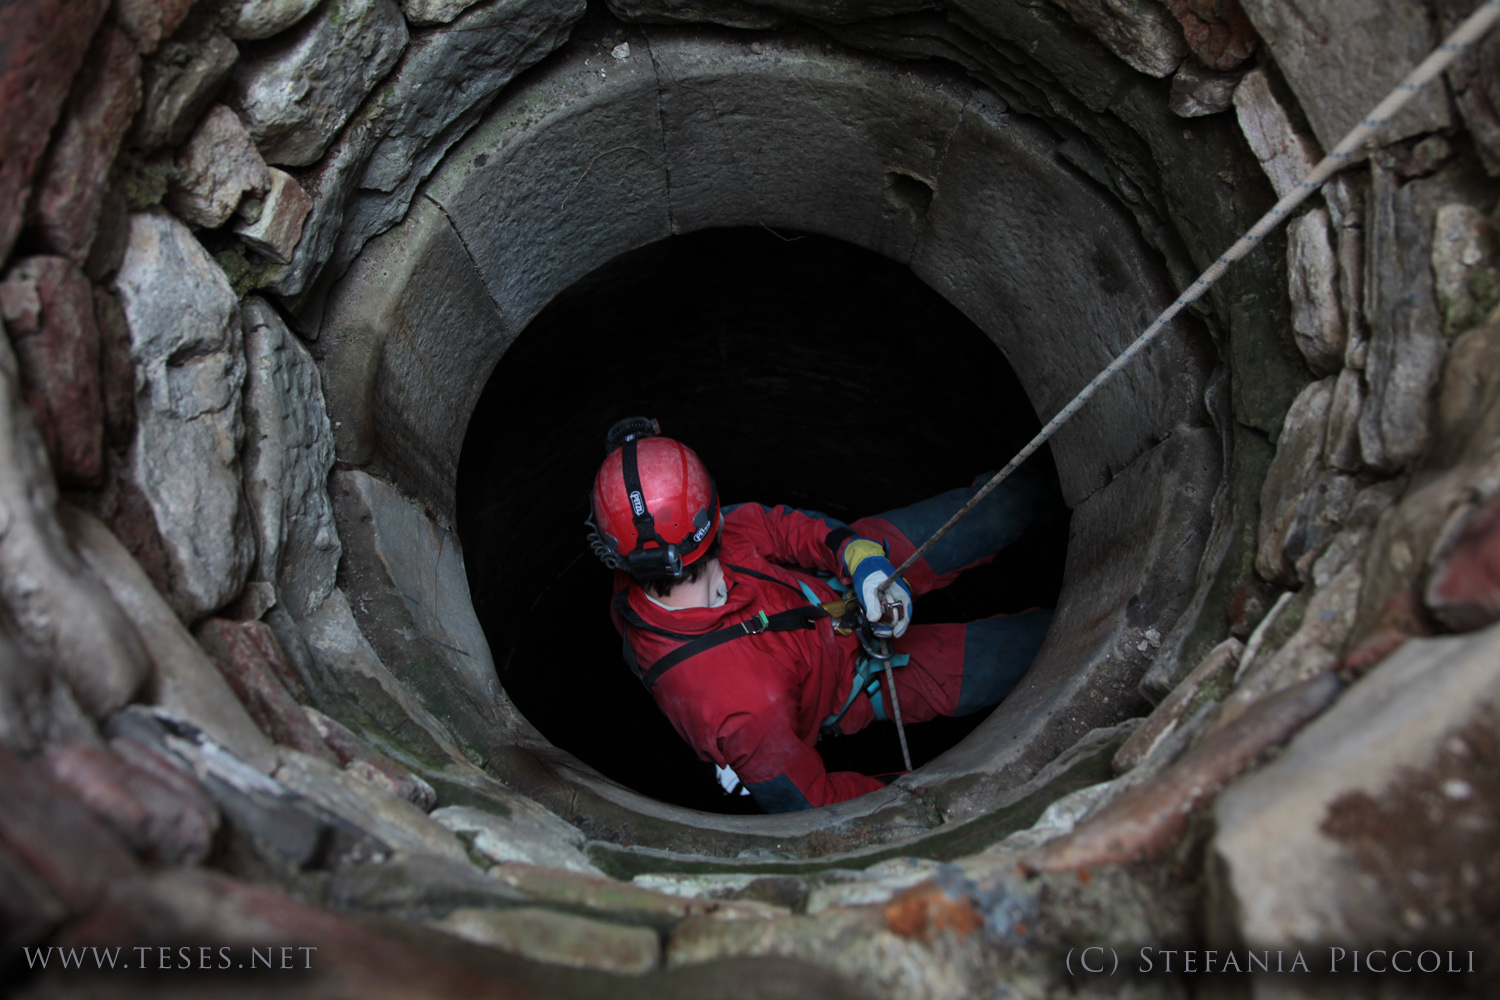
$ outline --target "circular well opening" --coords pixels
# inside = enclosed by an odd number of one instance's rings
[[[896,261],[827,237],[758,227],[708,230],[665,240],[616,258],[558,295],[505,352],[472,414],[458,467],[458,520],[473,597],[507,695],[549,741],[619,783],[655,800],[711,812],[759,812],[750,798],[721,795],[709,764],[698,760],[625,665],[607,613],[610,576],[584,542],[587,492],[601,458],[604,430],[620,416],[646,413],[696,450],[714,473],[723,502],[784,503],[850,521],[969,483],[1008,460],[1040,427],[1020,383],[996,345],[963,314]],[[918,603],[918,622],[961,621],[1055,603],[1062,580],[1069,518],[1034,527],[995,561]],[[860,733],[819,744],[829,769],[886,773],[902,769],[893,725],[878,722]],[[960,742],[987,713],[908,726],[916,767]],[[1050,452],[1033,457],[1055,479]]]

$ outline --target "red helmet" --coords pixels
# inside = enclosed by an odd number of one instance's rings
[[[596,554],[611,568],[626,570],[640,580],[681,578],[683,567],[692,564],[707,552],[720,529],[721,518],[715,485],[705,466],[692,450],[675,440],[659,436],[659,425],[649,418],[631,418],[616,423],[606,438],[607,457],[597,473],[592,490],[591,543]]]

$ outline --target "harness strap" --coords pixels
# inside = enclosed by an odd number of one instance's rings
[[[653,663],[650,668],[642,672],[634,657],[628,658],[633,671],[649,690],[662,674],[686,659],[735,639],[768,631],[788,631],[814,628],[818,619],[830,617],[830,610],[824,606],[811,604],[768,615],[762,611],[740,623],[706,633],[686,634],[670,631],[647,622],[629,605],[628,590],[620,590],[612,602],[616,611],[627,624],[684,643]]]
[[[768,631],[787,631],[814,628],[818,618],[828,617],[828,612],[819,606],[809,605],[768,616],[763,611],[739,624],[704,634],[686,643],[659,659],[640,677],[649,689],[661,675],[684,660],[735,639]]]

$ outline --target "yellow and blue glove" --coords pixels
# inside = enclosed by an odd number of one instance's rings
[[[894,575],[895,568],[888,558],[884,546],[873,540],[855,537],[844,546],[842,558],[861,606],[876,635],[885,638],[896,638],[904,634],[912,615],[912,594],[904,579],[898,577],[887,591],[883,605],[877,593],[881,585]]]

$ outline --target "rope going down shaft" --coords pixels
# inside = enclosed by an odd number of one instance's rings
[[[1337,171],[1347,165],[1362,145],[1399,110],[1451,64],[1457,56],[1474,45],[1500,16],[1500,0],[1487,0],[1348,133],[1294,188],[1279,200],[1256,224],[1196,279],[1150,326],[1062,409],[1050,422],[961,508],[912,553],[877,591],[882,599],[890,585],[928,551],[1088,402],[1095,393],[1142,352],[1183,308],[1200,298],[1218,279]]]

